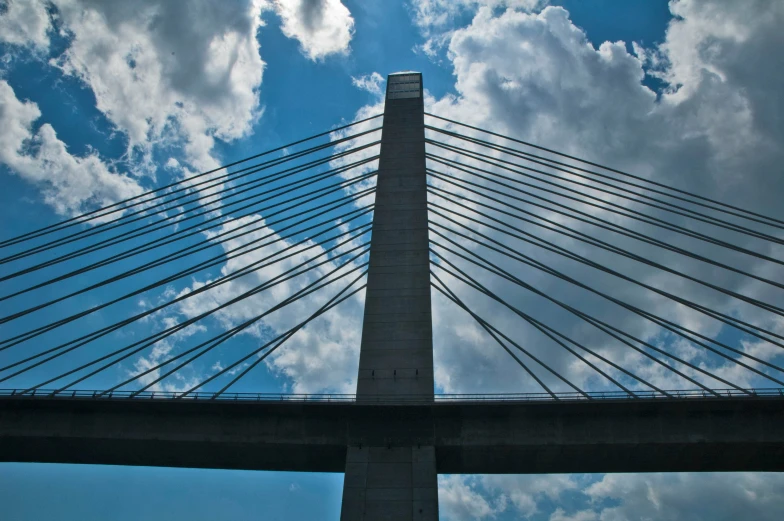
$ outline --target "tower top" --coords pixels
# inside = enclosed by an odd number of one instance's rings
[[[411,71],[404,71],[402,72],[393,73],[388,76],[386,99],[422,98],[422,73]]]

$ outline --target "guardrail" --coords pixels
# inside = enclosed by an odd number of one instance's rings
[[[70,390],[62,391],[46,389],[39,389],[28,391],[17,389],[0,389],[0,398],[59,399],[143,400],[157,399],[168,400],[181,399],[185,400],[264,401],[362,403],[433,403],[420,395],[378,396],[363,396],[358,399],[356,394],[295,394],[273,393],[224,393],[196,392],[187,394],[168,391],[115,391],[109,392],[97,390]],[[652,399],[708,399],[768,397],[784,397],[784,388],[758,388],[756,389],[715,389],[711,391],[696,390],[634,391],[633,394],[622,391],[595,391],[582,394],[577,392],[545,393],[464,394],[435,394],[435,403],[462,402],[472,401],[483,402],[505,402],[615,400]]]

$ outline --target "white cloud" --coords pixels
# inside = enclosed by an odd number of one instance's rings
[[[267,5],[264,0],[221,2],[198,1],[185,3],[145,0],[131,4],[124,2],[93,2],[86,0],[55,0],[50,3],[36,0],[29,2],[11,1],[0,15],[1,39],[7,43],[32,49],[39,54],[49,54],[49,34],[57,29],[66,42],[65,50],[48,62],[63,73],[79,79],[95,96],[96,108],[106,117],[112,128],[127,138],[127,151],[121,160],[132,172],[154,176],[158,166],[152,162],[153,151],[159,144],[182,152],[184,157],[170,158],[165,166],[174,173],[184,175],[217,167],[220,163],[214,151],[215,140],[228,142],[247,136],[262,112],[258,97],[265,63],[261,60],[257,33],[262,24],[261,11]],[[93,203],[112,200],[106,193],[88,194],[89,186],[77,180],[100,175],[97,156],[89,155],[79,165],[91,167],[73,179],[66,175],[69,166],[47,163],[60,172],[55,183],[79,184],[79,195],[57,203],[58,211],[73,210],[86,201]],[[38,133],[42,145],[53,143],[53,129],[45,124]],[[65,153],[48,147],[47,153],[64,161]],[[49,191],[46,198],[51,202],[58,198]]]
[[[658,473],[652,474],[562,475],[495,476],[491,475],[469,476],[439,476],[439,499],[445,519],[453,521],[492,519],[502,512],[520,519],[545,516],[551,521],[620,521],[666,519],[674,521],[733,521],[739,519],[750,519],[765,521],[778,519],[784,504],[784,473]]]
[[[762,0],[753,0],[743,5],[724,2],[696,2],[692,0],[683,0],[671,3],[671,11],[675,17],[669,25],[666,40],[660,47],[661,55],[655,57],[663,60],[661,74],[672,86],[683,88],[682,99],[694,94],[699,86],[709,82],[713,76],[737,88],[739,82],[746,84],[753,89],[768,89],[777,78],[759,74],[760,60],[744,63],[743,58],[749,58],[751,53],[763,42],[776,47],[783,41],[777,30],[778,23],[784,14],[784,5],[778,2],[766,2]],[[739,77],[740,69],[756,72],[754,79]],[[753,97],[753,92],[746,92],[746,96]]]
[[[483,7],[493,10],[504,8],[513,9],[520,11],[533,11],[547,5],[550,0],[411,0],[411,5],[413,21],[420,31],[426,38],[423,44],[413,46],[416,52],[422,52],[431,59],[436,59],[440,51],[448,45],[452,33],[455,29],[457,21],[463,16],[475,12],[478,8]]]
[[[656,61],[656,74],[665,75],[669,59],[669,38],[659,50],[629,53],[622,41],[593,47],[583,30],[574,25],[565,9],[550,7],[538,14],[483,6],[468,26],[430,34],[447,42],[456,78],[457,96],[448,95],[438,100],[426,95],[425,104],[428,111],[649,176],[663,182],[774,214],[777,206],[770,196],[784,188],[772,165],[782,152],[756,127],[744,84],[731,87],[708,75],[689,98],[673,89],[659,97],[643,83],[648,65]],[[438,294],[433,295],[437,387],[444,392],[520,392],[541,390],[482,329]],[[661,328],[596,297],[519,264],[460,241],[540,289],[657,346],[743,386],[771,385],[748,371],[664,332]],[[540,319],[663,388],[687,388],[695,385],[573,316],[464,262],[458,262],[496,293]],[[481,229],[499,241],[616,297],[709,336],[719,335],[723,325],[660,296],[489,230]],[[777,318],[694,284],[563,237],[515,222],[565,247],[655,287],[672,292],[773,329],[780,327]],[[509,311],[446,277],[458,294],[476,310],[556,370],[584,388],[599,390],[615,388],[595,371],[556,346]],[[632,250],[644,257],[697,277],[770,302],[781,302],[781,295],[765,285],[601,231],[559,215],[505,199],[515,205]],[[749,259],[606,213],[604,218],[747,270]],[[776,256],[777,247],[733,235],[730,241]],[[571,390],[542,369],[520,355],[554,390]],[[679,367],[685,374],[712,387],[726,386],[692,369]],[[741,348],[751,355],[763,351],[771,361],[779,350],[745,343]],[[646,388],[595,359],[601,368],[633,388]],[[383,109],[383,99],[358,111],[356,120]],[[752,269],[775,281],[776,269],[758,262]],[[596,208],[559,200],[590,214],[602,214]],[[771,86],[770,106],[776,108],[778,91]],[[371,83],[372,77],[354,78],[359,87]],[[631,203],[615,196],[611,201],[627,206]],[[698,229],[727,238],[710,227]],[[757,177],[761,182],[748,184],[748,177]],[[432,137],[455,144],[441,134]],[[466,174],[451,170],[452,174],[465,179]],[[439,149],[440,156],[456,157]],[[466,193],[449,186],[451,193]],[[456,126],[455,131],[474,134]],[[449,125],[431,120],[437,127]]]
[[[665,517],[673,521],[731,521],[739,519],[752,519],[760,521],[777,520],[784,507],[784,475],[777,473],[722,473],[700,474],[676,474],[623,475],[619,474],[605,475],[602,480],[589,486],[584,492],[596,503],[609,499],[620,504],[614,506],[595,509],[599,515],[596,519],[603,521],[623,521],[633,519],[657,519]]]
[[[453,23],[458,15],[471,11],[483,6],[494,9],[501,8],[509,8],[524,11],[532,11],[547,4],[549,0],[413,0],[412,5],[414,22],[427,33],[431,30],[438,29],[443,29]]]
[[[38,52],[47,50],[49,46],[49,39],[48,32],[50,28],[50,21],[46,3],[42,0],[5,0],[0,2],[0,41],[11,44],[29,47]]]
[[[492,518],[501,512],[505,510],[506,506],[502,496],[493,501],[479,493],[471,487],[471,478],[457,475],[439,476],[438,485],[439,509],[444,518],[451,521],[459,521],[480,520]]]
[[[57,0],[50,5],[40,1],[26,6],[17,1],[0,14],[0,23],[21,27],[2,36],[7,43],[49,51],[48,33],[59,29],[66,43],[64,52],[49,62],[64,74],[78,78],[95,96],[96,108],[105,115],[113,129],[127,137],[126,164],[139,173],[154,174],[153,151],[163,148],[184,151],[184,157],[169,157],[162,167],[171,172],[185,174],[216,167],[219,163],[214,151],[215,140],[232,141],[248,135],[261,112],[259,93],[264,67],[257,39],[262,11],[274,6],[262,0],[214,3],[207,1],[182,3],[148,0],[134,3]],[[132,178],[112,173],[94,153],[78,159],[69,155],[48,124],[34,132],[34,122],[41,116],[36,104],[19,102],[5,81],[2,85],[4,127],[0,136],[2,158],[14,171],[44,186],[47,200],[62,212],[78,212],[84,205],[106,204],[141,191]],[[266,361],[275,372],[291,376],[296,382],[292,390],[306,392],[322,389],[353,390],[361,321],[361,294],[312,324]],[[274,7],[281,17],[284,34],[300,41],[304,54],[316,61],[328,55],[348,53],[354,21],[344,4],[333,0],[322,2],[279,2]],[[280,300],[327,270],[323,268],[279,287],[262,298],[233,307],[217,317],[227,327],[261,306]],[[252,277],[247,277],[183,304],[178,313],[169,310],[158,318],[164,328],[185,315],[242,290]],[[329,296],[322,293],[270,317],[264,327],[284,330],[303,319]],[[176,339],[135,360],[133,371],[146,370],[181,350]],[[194,382],[191,367],[155,388],[181,389]],[[305,258],[301,256],[253,275],[263,280]],[[226,265],[229,270],[257,258],[249,256]],[[147,383],[158,376],[158,370],[143,378]],[[217,360],[210,367],[224,366],[227,360]],[[236,241],[224,244],[225,248],[237,247]],[[227,228],[237,224],[236,220],[226,222]],[[262,335],[262,327],[252,331]]]
[[[571,515],[566,514],[563,509],[557,508],[550,517],[548,521],[596,521],[597,519],[595,512],[585,511],[576,512]]]
[[[373,72],[373,73],[356,77],[352,77],[352,84],[356,87],[377,96],[382,96],[383,94],[382,87],[386,80],[377,72]]]
[[[128,138],[126,158],[131,168],[150,174],[156,173],[151,152],[158,145],[179,147],[185,152],[178,169],[184,174],[215,168],[220,164],[214,153],[216,139],[229,142],[249,135],[262,112],[258,96],[265,64],[261,59],[257,33],[262,25],[261,12],[273,6],[265,0],[222,2],[198,1],[185,3],[145,0],[131,4],[123,2],[92,2],[85,0],[53,0],[54,16],[47,14],[50,4],[41,1],[8,3],[6,11],[0,14],[1,39],[7,43],[29,47],[43,53],[49,50],[49,33],[58,29],[67,40],[65,51],[49,61],[65,74],[78,78],[93,92],[97,106],[114,128]],[[279,2],[274,6],[282,18],[284,34],[300,41],[305,54],[315,60],[336,53],[346,53],[353,31],[353,20],[347,9],[337,0],[322,2]]]
[[[182,145],[191,168],[198,170],[213,168],[219,164],[211,154],[215,139],[229,141],[248,135],[260,112],[258,95],[264,64],[260,56],[256,34],[261,24],[262,1],[244,2],[164,2],[152,0],[131,3],[119,2],[85,2],[78,0],[57,0],[55,4],[63,31],[71,39],[64,54],[51,61],[65,73],[78,78],[95,94],[97,108],[127,137],[129,154],[141,152],[148,161],[153,145],[168,142]]]
[[[775,215],[778,207],[770,195],[784,192],[784,183],[771,166],[782,159],[781,130],[768,115],[777,113],[781,95],[775,79],[749,49],[784,47],[769,18],[782,19],[780,6],[752,16],[721,2],[708,5],[709,20],[721,20],[721,28],[703,27],[711,24],[696,14],[694,4],[682,1],[672,8],[683,17],[672,22],[665,43],[653,53],[630,54],[622,41],[594,47],[561,7],[549,7],[538,13],[480,7],[470,25],[444,33],[456,78],[457,97],[449,95],[427,104],[430,112],[645,175],[670,184]],[[434,297],[437,381],[446,392],[535,391],[536,386],[521,368],[509,364],[507,355],[481,330],[443,298]],[[517,264],[492,255],[492,260],[548,293],[646,340],[688,355],[695,364],[704,365],[742,385],[755,385],[755,376],[729,362],[706,358],[701,348],[688,349],[661,333],[660,329],[607,303]],[[559,330],[602,352],[658,385],[679,389],[692,385],[577,320],[496,278],[481,278],[491,290],[551,325],[557,320]],[[765,327],[778,328],[776,318],[699,286],[517,222],[559,244],[652,285],[730,313],[736,313]],[[718,323],[638,288],[528,246],[521,251],[619,298],[713,337],[721,331]],[[606,383],[589,368],[563,352],[541,347],[552,344],[509,312],[453,282],[453,286],[481,316],[492,317],[494,323],[580,385],[600,390]],[[736,291],[774,303],[783,300],[775,290],[713,268],[609,235],[551,213],[526,206],[522,207],[630,249],[646,257]],[[612,216],[610,220],[747,270],[749,259]],[[674,86],[660,97],[643,84],[646,64],[657,61],[656,73]],[[781,248],[734,235],[732,242],[776,256]],[[518,250],[523,244],[485,228],[481,230]],[[777,271],[764,263],[751,263],[753,271],[771,273]],[[598,215],[598,210],[565,201],[574,207]],[[480,270],[465,263],[457,263],[476,276]],[[726,238],[714,228],[699,227],[706,232]],[[724,385],[699,376],[713,387]],[[433,152],[450,157],[455,155],[433,148]],[[752,96],[763,84],[765,95]],[[432,137],[456,144],[440,134]],[[476,134],[454,126],[457,132]],[[764,11],[769,4],[754,4]],[[614,203],[631,204],[614,197]],[[466,173],[450,172],[464,179]],[[732,73],[742,66],[744,74]],[[691,35],[686,43],[681,33]],[[703,50],[695,58],[693,49]],[[490,253],[471,246],[483,255]]]
[[[274,7],[282,22],[281,30],[288,37],[299,41],[303,54],[313,61],[321,60],[332,54],[347,54],[354,31],[354,20],[348,8],[339,0],[274,0]]]
[[[36,103],[19,100],[10,85],[4,80],[0,80],[0,121],[4,122],[0,128],[0,161],[21,177],[41,187],[45,202],[53,207],[58,213],[67,215],[80,213],[89,207],[106,205],[142,193],[142,189],[133,178],[114,172],[94,153],[80,157],[70,154],[65,144],[57,136],[53,127],[47,122],[34,131],[34,123],[42,116]]]
[[[562,501],[564,492],[577,492],[581,484],[579,477],[566,475],[479,475],[475,476],[455,475],[439,476],[439,505],[444,518],[450,521],[460,521],[494,519],[502,514],[512,515],[516,518],[527,519],[547,511],[546,503],[557,503]],[[594,521],[580,512],[573,517],[567,517],[563,511],[556,510],[549,521]]]
[[[296,393],[333,392],[352,393],[355,389],[364,295],[362,290],[345,302],[316,319],[284,343],[265,363],[274,374],[285,377],[292,385],[285,390]],[[267,267],[255,269],[252,273],[184,300],[171,313],[187,319],[210,310],[324,252],[325,248],[309,242],[286,253],[298,251],[307,246],[311,248]],[[267,310],[350,259],[358,250],[341,257],[320,257],[310,264],[332,259],[323,265],[228,307],[214,314],[223,329],[228,329]],[[359,270],[339,281],[266,316],[243,334],[250,334],[262,343],[277,335],[285,332],[310,316],[332,296],[360,274]],[[228,261],[221,269],[220,275],[230,274],[292,245],[292,241],[284,240]],[[263,229],[221,244],[226,252],[270,233],[270,229]],[[251,223],[255,226],[264,224],[258,215],[227,221],[216,233],[232,230]],[[228,349],[220,360],[220,366],[226,367],[240,356]],[[197,277],[191,285],[179,294],[185,294],[210,282]],[[332,254],[357,246],[370,239],[366,236],[349,243]],[[360,264],[358,259],[329,278],[333,278]],[[280,238],[274,234],[263,241],[270,242]],[[336,234],[337,230],[321,236],[320,240]],[[359,288],[363,282],[359,281],[351,289]],[[367,198],[359,204],[367,204]]]
[[[544,499],[558,500],[563,493],[577,488],[578,483],[566,475],[484,475],[479,477],[480,488],[487,491],[492,495],[504,498],[503,501],[507,501],[516,512],[526,517],[531,516],[540,511],[539,502]]]

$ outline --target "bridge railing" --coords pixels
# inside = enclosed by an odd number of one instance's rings
[[[63,399],[140,400],[160,399],[165,400],[180,400],[267,402],[278,401],[291,402],[384,403],[433,403],[420,395],[378,396],[363,396],[359,398],[354,394],[326,393],[310,394],[260,393],[225,393],[197,392],[185,394],[174,391],[146,391],[142,392],[128,391],[74,390],[61,391],[45,389],[38,389],[30,391],[18,389],[0,389],[0,398]],[[565,392],[551,394],[545,393],[452,394],[437,394],[433,397],[436,403],[462,402],[472,401],[483,402],[506,402],[573,401],[605,400],[664,399],[713,399],[755,397],[784,397],[784,388],[753,388],[751,389],[715,389],[711,392],[695,390],[636,391],[632,394],[623,391]]]

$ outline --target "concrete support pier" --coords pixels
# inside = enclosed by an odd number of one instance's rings
[[[432,401],[434,390],[432,332],[428,242],[428,230],[422,78],[420,73],[399,73],[388,76],[374,216],[358,378],[357,400],[363,402],[379,399],[410,396]],[[397,445],[391,439],[382,446],[349,446],[347,452],[341,521],[380,520],[411,521],[438,521],[436,457],[434,445]]]

